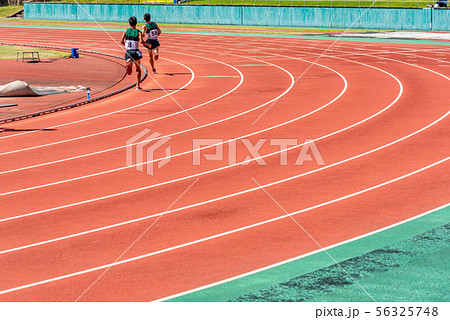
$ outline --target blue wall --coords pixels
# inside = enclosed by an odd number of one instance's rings
[[[435,9],[437,10],[432,10],[433,12],[433,30],[436,31],[450,31],[450,11],[448,8],[447,10],[441,9]]]
[[[179,5],[90,4],[31,3],[25,3],[25,19],[32,19],[94,21],[127,21],[128,17],[134,15],[142,22],[143,13],[150,12],[153,20],[163,23],[235,25],[268,26],[342,28],[413,30],[431,30],[431,21],[433,21],[433,30],[450,31],[450,10],[440,9],[433,10],[427,9],[372,8],[368,10],[364,8],[293,7],[233,6]]]

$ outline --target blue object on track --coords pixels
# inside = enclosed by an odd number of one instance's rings
[[[75,58],[79,58],[79,54],[78,50],[80,49],[76,48],[72,48],[72,57]]]

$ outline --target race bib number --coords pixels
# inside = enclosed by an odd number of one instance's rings
[[[152,29],[151,31],[150,29],[149,36],[152,39],[156,39],[158,36],[158,30],[156,29]]]
[[[125,46],[126,50],[134,50],[138,49],[139,45],[140,44],[136,41],[126,40],[125,42]]]

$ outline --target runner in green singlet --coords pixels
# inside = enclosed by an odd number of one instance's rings
[[[144,37],[146,39],[144,45],[148,50],[149,56],[149,61],[151,65],[153,73],[157,73],[154,65],[154,60],[158,60],[159,54],[159,50],[160,44],[157,37],[161,34],[161,30],[155,22],[150,22],[151,16],[147,12],[144,16],[145,23],[142,28]]]
[[[133,16],[129,18],[130,28],[124,31],[121,40],[121,44],[125,45],[126,51],[125,55],[127,72],[128,76],[132,74],[132,68],[133,62],[136,66],[137,78],[137,85],[136,90],[141,89],[140,85],[141,71],[140,65],[140,61],[142,57],[142,53],[139,49],[139,42],[144,43],[142,38],[142,34],[140,30],[136,29],[137,21],[136,17]]]

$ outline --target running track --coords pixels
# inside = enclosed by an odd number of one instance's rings
[[[448,189],[450,140],[449,101],[450,52],[447,46],[339,41],[321,56],[333,41],[209,35],[163,34],[161,55],[157,65],[158,73],[143,82],[144,91],[129,91],[84,107],[4,125],[0,138],[0,194],[2,209],[0,215],[0,301],[149,301],[161,299],[232,277],[319,249],[388,226],[450,202]],[[28,43],[68,47],[66,39],[72,39],[69,46],[121,55],[123,51],[104,32],[16,28],[0,28],[0,41],[11,42],[26,38]],[[145,128],[170,136],[172,161],[150,176],[125,165],[125,145],[127,140]],[[287,166],[280,165],[280,148],[269,144],[269,139],[314,139],[326,166],[308,160],[301,166],[293,165],[302,146],[289,146]],[[192,142],[194,138],[218,138],[217,147],[224,147],[225,161],[202,161],[200,166],[192,166]],[[229,139],[236,139],[238,162],[249,156],[239,138],[247,138],[253,145],[260,139],[268,139],[259,151],[261,166],[254,161],[241,165],[230,165],[228,161]],[[118,41],[120,32],[109,32]],[[155,157],[165,157],[162,149]],[[213,153],[215,147],[201,152]],[[314,242],[299,226],[308,231]],[[49,132],[37,129],[54,128]],[[146,58],[143,65],[150,69]]]

